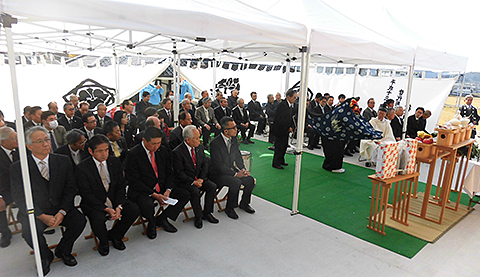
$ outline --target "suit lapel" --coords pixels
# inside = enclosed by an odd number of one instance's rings
[[[105,189],[102,181],[95,163],[93,159],[94,158],[90,158],[88,163],[91,171],[95,177],[95,178],[97,181],[98,185],[104,189]],[[109,169],[110,176],[112,179],[112,175],[110,172],[110,167],[107,163],[107,165]]]
[[[48,195],[49,195],[49,191],[43,180],[43,178],[39,170],[37,165],[32,157],[33,156],[28,156],[29,166],[31,180],[39,180],[39,182],[35,182],[41,190],[42,190]]]

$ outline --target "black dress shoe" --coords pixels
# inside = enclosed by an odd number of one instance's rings
[[[45,276],[50,272],[50,268],[51,260],[49,259],[41,259],[43,274]]]
[[[162,219],[164,220],[160,220],[157,225],[161,226],[166,232],[174,233],[178,231],[173,225],[169,223],[167,219]]]
[[[282,169],[284,169],[284,167],[280,165],[272,165],[273,168]]]
[[[157,235],[156,228],[155,229],[155,224],[148,223],[150,224],[147,225],[146,236],[150,239],[155,239]]]
[[[309,145],[309,146],[306,147],[310,150],[314,150],[314,147]]]
[[[203,223],[202,218],[195,218],[194,222],[194,226],[199,229],[201,229],[203,227]]]
[[[348,151],[344,151],[344,155],[347,156],[353,157],[352,156],[354,155]]]
[[[0,246],[1,248],[5,248],[9,246],[11,242],[12,235],[10,231],[9,233],[5,234],[2,234],[2,236],[0,242]]]
[[[106,245],[99,245],[98,249],[98,253],[102,256],[107,256],[109,253],[109,244],[104,244]]]
[[[62,259],[65,265],[70,266],[75,266],[77,265],[77,261],[76,260],[71,254],[67,254],[59,253],[55,252],[55,256]]]
[[[237,214],[234,210],[235,209],[226,209],[225,212],[228,217],[233,219],[237,219],[239,218]]]
[[[284,166],[288,166],[290,164],[286,163],[283,163],[280,165]]]
[[[268,146],[268,150],[275,151],[275,147],[274,146],[270,146],[269,148]]]
[[[215,224],[219,223],[219,220],[212,215],[212,213],[207,213],[209,214],[205,214],[203,215],[203,219],[204,219],[210,222],[211,223]]]
[[[120,238],[120,240],[116,239],[113,239],[112,242],[113,247],[118,250],[122,251],[126,249],[126,247],[124,243]]]
[[[245,139],[241,142],[244,144],[249,144],[249,143],[247,139]]]
[[[254,144],[256,143],[254,142],[250,139],[250,138],[246,140],[249,142],[247,143]]]
[[[249,204],[245,205],[241,205],[238,207],[248,213],[252,214],[256,212],[255,211]]]
[[[321,145],[318,145],[314,146],[314,148],[319,149],[321,149]]]

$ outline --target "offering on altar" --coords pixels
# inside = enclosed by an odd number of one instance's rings
[[[396,175],[397,163],[399,152],[399,142],[380,142],[379,144],[378,151],[376,168],[376,172],[375,176],[381,179],[385,179],[393,177]]]

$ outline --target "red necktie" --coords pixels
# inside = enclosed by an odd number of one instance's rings
[[[196,169],[196,158],[194,148],[191,148],[191,152],[193,163]]]
[[[154,171],[157,178],[158,180],[158,170],[155,158],[154,152],[150,151],[151,159],[151,163]],[[159,193],[160,193],[160,188],[158,182],[157,183],[155,187],[156,192]]]

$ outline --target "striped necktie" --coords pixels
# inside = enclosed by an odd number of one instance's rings
[[[38,162],[42,165],[40,174],[41,172],[42,177],[48,181],[49,181],[49,175],[48,170],[46,164],[46,162],[42,161]]]

